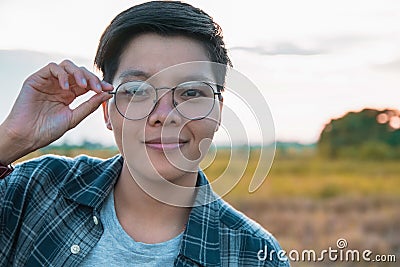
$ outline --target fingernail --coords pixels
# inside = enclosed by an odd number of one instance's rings
[[[110,88],[113,86],[109,83],[105,81],[101,81],[101,82],[103,86],[103,87]]]
[[[87,86],[87,82],[85,78],[82,78],[81,81],[83,85]]]
[[[99,90],[103,89],[102,88],[100,84],[96,84],[96,88]]]
[[[64,84],[65,89],[68,89],[69,87],[69,83],[67,80]]]

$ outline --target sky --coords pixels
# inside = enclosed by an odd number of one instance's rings
[[[316,142],[323,127],[333,118],[337,118],[351,111],[358,111],[366,107],[379,109],[390,108],[400,109],[400,0],[337,0],[333,1],[307,0],[296,1],[282,0],[239,1],[217,0],[198,0],[187,2],[203,9],[222,27],[226,44],[235,69],[250,79],[257,87],[265,98],[272,113],[277,140],[310,143]],[[62,58],[68,58],[91,69],[99,38],[105,28],[118,13],[135,4],[144,1],[106,0],[89,1],[19,0],[0,0],[0,78],[5,86],[0,89],[3,95],[0,105],[0,119],[5,118],[24,79],[49,61],[59,62]],[[82,138],[111,143],[113,138],[103,125],[100,111],[97,112],[66,136],[67,141]],[[99,127],[105,130],[92,131],[89,127]]]

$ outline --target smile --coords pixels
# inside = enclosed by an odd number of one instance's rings
[[[188,141],[174,138],[173,140],[171,139],[168,140],[168,139],[162,141],[161,139],[156,139],[145,141],[144,143],[146,146],[147,147],[157,150],[165,151],[166,150],[172,150],[180,148],[185,145]]]

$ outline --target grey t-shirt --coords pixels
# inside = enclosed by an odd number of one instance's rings
[[[139,266],[143,267],[158,266],[173,266],[174,261],[178,254],[183,233],[170,240],[161,243],[149,244],[137,242],[133,239],[124,231],[117,218],[115,210],[113,192],[110,193],[100,213],[104,229],[104,232],[99,241],[82,262],[80,266],[108,266],[112,267],[131,266]]]

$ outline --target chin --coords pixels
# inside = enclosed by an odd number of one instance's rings
[[[166,159],[163,160],[165,161],[159,160],[161,161],[153,161],[154,170],[157,172],[158,176],[162,178],[171,182],[178,180],[184,176],[185,176],[191,173],[191,172],[186,169],[188,168],[181,168],[177,166],[175,166],[170,162]]]
[[[197,172],[199,164],[198,162],[183,158],[181,153],[168,153],[168,157],[164,152],[149,150],[139,153],[136,149],[136,153],[133,153],[135,149],[131,149],[130,152],[125,159],[132,176],[155,182],[160,181],[160,179],[166,180],[172,183],[182,185],[193,186],[193,181],[188,181],[187,177],[193,177],[193,173],[197,179]],[[140,154],[147,156],[139,157]]]

